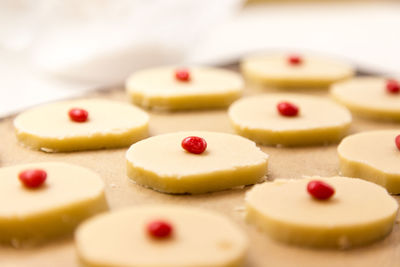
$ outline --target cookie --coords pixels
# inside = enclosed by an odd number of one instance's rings
[[[149,116],[144,111],[130,105],[119,102],[100,99],[85,99],[83,100],[77,100],[58,102],[35,107],[20,114],[14,119],[14,125],[18,140],[27,147],[48,152],[59,152],[122,147],[128,146],[135,142],[148,136],[148,126]]]
[[[383,187],[367,181],[355,178],[339,177],[323,178],[319,176],[305,179],[279,179],[256,186],[246,194],[246,216],[248,221],[267,233],[271,238],[289,244],[325,248],[346,248],[368,244],[383,238],[391,232],[396,216],[398,208],[397,201],[389,195]]]
[[[237,101],[230,106],[228,113],[231,122],[236,132],[241,135],[263,145],[282,145],[287,146],[310,145],[314,145],[337,142],[340,141],[347,132],[352,120],[350,112],[346,109],[329,100],[317,97],[306,96],[298,94],[267,94],[244,98]]]
[[[207,67],[193,67],[186,69],[178,69],[174,67],[160,67],[158,68],[148,69],[136,72],[126,81],[126,90],[133,103],[148,108],[163,110],[183,110],[200,109],[221,108],[226,107],[235,100],[240,97],[244,86],[243,80],[237,73],[222,69]]]
[[[367,118],[378,120],[385,120],[400,121],[400,86],[399,81],[376,77],[359,77],[334,84],[331,89],[331,94],[334,99],[345,106],[355,114]]]
[[[130,147],[126,154],[128,177],[139,184],[161,192],[170,193],[204,193],[257,183],[263,180],[267,173],[268,156],[264,153],[251,141],[239,136],[223,133],[200,131],[170,133],[151,137],[136,143]]]
[[[39,243],[71,233],[80,222],[99,212],[104,211],[108,208],[104,192],[104,185],[100,177],[95,173],[85,168],[65,163],[50,162],[11,166],[0,169],[0,215],[0,242],[10,244],[16,247],[33,245]]]
[[[162,206],[146,206],[134,207],[98,216],[84,223],[76,232],[75,240],[78,256],[83,266],[91,267],[98,266],[107,266],[111,267],[126,266],[156,267],[160,266],[189,267],[218,267],[227,266],[238,267],[243,265],[248,246],[247,238],[236,225],[226,218],[218,214],[202,209],[177,206]]]
[[[342,80],[352,77],[354,74],[354,70],[352,66],[345,62],[328,58],[310,55],[294,55],[278,53],[279,54],[261,55],[250,56],[244,59],[241,64],[241,70],[244,76],[250,80],[258,83],[275,87],[290,88],[326,88],[333,83]]]
[[[396,137],[400,135],[400,130],[382,130],[378,131],[361,132],[344,138],[337,149],[340,161],[340,168],[341,174],[345,176],[362,178],[380,185],[384,187],[391,193],[396,194],[400,194],[400,151],[398,146],[400,146],[400,138]]]

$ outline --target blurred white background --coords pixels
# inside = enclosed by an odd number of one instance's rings
[[[396,1],[271,1],[247,3],[241,0],[103,0],[70,1],[52,0],[0,0],[0,78],[1,82],[0,99],[0,116],[10,114],[28,106],[57,99],[75,96],[96,88],[116,84],[121,84],[128,74],[140,68],[163,64],[219,64],[236,60],[245,54],[260,51],[283,50],[293,52],[318,52],[347,59],[363,69],[389,75],[397,75],[400,71],[400,35],[400,3]]]

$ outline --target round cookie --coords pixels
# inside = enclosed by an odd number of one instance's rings
[[[0,213],[0,242],[10,244],[17,247],[33,245],[60,236],[71,233],[80,222],[97,213],[108,209],[104,191],[104,185],[100,177],[95,173],[85,168],[70,164],[53,162],[45,162],[0,168]],[[35,188],[29,188],[21,182],[19,176],[25,171],[38,170],[44,171],[47,175],[43,184]]]
[[[331,89],[331,94],[334,99],[348,108],[355,114],[369,118],[383,120],[381,119],[400,121],[400,93],[391,93],[386,89],[387,83],[387,79],[376,77],[360,77],[337,83],[334,84]]]
[[[359,133],[349,136],[342,140],[338,147],[338,153],[340,161],[340,170],[342,175],[361,178],[378,184],[386,188],[391,193],[396,194],[400,194],[400,151],[396,146],[395,139],[400,134],[400,130],[381,130],[379,131],[372,131]]]
[[[93,149],[112,148],[128,146],[135,142],[148,136],[148,125],[149,117],[144,111],[130,105],[119,102],[100,99],[85,99],[52,103],[33,108],[20,114],[15,118],[14,123],[18,140],[23,144],[31,148],[51,152],[73,151]],[[74,121],[70,114],[72,109],[84,109],[88,114],[86,121]],[[80,120],[79,113],[77,119]]]
[[[391,232],[396,216],[398,208],[396,200],[391,197],[383,187],[360,179],[343,177],[335,177],[329,178],[313,177],[304,179],[281,179],[255,186],[246,196],[247,220],[265,231],[271,238],[283,242],[303,246],[339,248],[347,248],[367,244],[383,238]],[[307,192],[308,183],[313,180],[318,180],[326,183],[333,187],[335,191],[334,195],[329,199],[323,200],[316,199]]]
[[[202,209],[177,206],[142,206],[122,210],[98,216],[86,222],[79,227],[75,236],[75,240],[78,256],[83,266],[89,267],[100,266],[116,267],[121,266],[162,267],[170,266],[177,267],[236,267],[243,266],[244,259],[248,248],[248,241],[246,237],[237,226],[223,216]],[[147,233],[146,229],[153,220],[165,220],[172,226],[172,234],[166,238],[160,239],[154,238]]]
[[[234,72],[222,69],[207,67],[192,67],[187,70],[189,76],[188,80],[183,81],[176,78],[175,73],[178,70],[174,67],[160,67],[139,71],[133,74],[126,82],[126,89],[133,103],[144,107],[165,110],[177,110],[198,109],[217,108],[226,107],[240,96],[244,87],[243,81],[239,74]]]
[[[346,133],[351,123],[352,118],[350,112],[346,109],[328,100],[322,98],[293,94],[267,94],[244,98],[237,101],[230,106],[228,113],[231,122],[237,133],[258,143],[266,145],[282,145],[286,146],[311,145],[330,143],[339,141]],[[299,111],[297,115],[293,116],[285,116],[280,113],[277,107],[281,102],[285,103],[288,102],[297,106]]]
[[[337,60],[310,55],[298,56],[293,56],[280,53],[282,54],[259,55],[251,56],[244,59],[241,64],[241,70],[244,76],[255,82],[267,85],[286,88],[324,88],[335,82],[354,76],[354,70],[352,66],[344,62]],[[296,61],[292,60],[295,57],[299,60]]]
[[[204,131],[195,131],[191,132],[179,132],[160,135],[143,140],[131,146],[126,154],[128,177],[139,184],[161,192],[170,193],[204,193],[257,183],[264,179],[267,173],[268,156],[264,153],[251,141],[239,136],[230,134]],[[203,138],[207,143],[207,149],[202,154],[194,154],[184,150],[181,146],[182,140],[190,136],[197,136]]]

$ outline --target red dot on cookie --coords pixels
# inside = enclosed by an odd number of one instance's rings
[[[47,174],[44,170],[38,169],[29,169],[23,171],[19,173],[18,177],[19,179],[23,184],[25,186],[29,188],[36,188],[41,186],[45,181],[46,180]]]
[[[197,154],[201,154],[202,153],[206,150],[207,146],[207,142],[203,138],[195,136],[190,136],[183,139],[181,144],[182,148],[191,153]]]
[[[68,114],[71,120],[75,122],[83,122],[87,121],[89,113],[85,110],[80,108],[73,108],[69,110]]]
[[[386,89],[388,93],[394,94],[398,94],[400,91],[400,83],[398,81],[394,80],[390,80],[392,79],[386,81]]]
[[[164,238],[168,238],[172,234],[173,228],[171,224],[167,222],[159,220],[157,220],[149,223],[148,223],[147,227],[147,231],[149,235],[155,238],[160,238],[160,239]]]
[[[398,135],[395,139],[395,143],[398,149],[400,150],[400,135]]]
[[[288,102],[281,102],[277,104],[277,109],[279,113],[283,116],[287,116],[291,117],[296,116],[298,115],[299,109],[295,104]]]
[[[298,65],[302,64],[303,60],[303,59],[300,55],[292,54],[287,57],[287,62],[291,65]]]
[[[186,69],[179,69],[175,70],[175,78],[179,81],[186,82],[190,81],[190,72]]]
[[[325,200],[330,198],[335,192],[334,188],[328,184],[324,182],[316,180],[312,180],[314,181],[310,181],[307,186],[307,190],[310,195],[316,199],[321,200]]]

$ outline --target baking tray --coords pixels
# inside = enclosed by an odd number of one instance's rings
[[[66,153],[46,153],[27,149],[18,144],[12,123],[14,116],[0,120],[0,131],[2,135],[0,154],[0,163],[2,167],[18,164],[46,161],[62,161],[89,168],[100,174],[106,185],[106,195],[112,211],[126,207],[147,204],[165,203],[206,208],[223,214],[238,224],[241,229],[246,232],[251,242],[246,267],[295,267],[347,266],[378,267],[400,266],[400,230],[397,219],[392,233],[383,240],[367,246],[346,250],[328,250],[304,248],[282,244],[272,240],[266,235],[244,221],[244,195],[252,186],[199,195],[172,195],[159,193],[135,184],[126,177],[125,154],[127,148]],[[336,151],[336,145],[305,147],[281,148],[262,146],[262,150],[270,155],[268,180],[279,178],[299,178],[310,175],[333,176],[338,174],[338,159]],[[0,267],[74,267],[78,266],[72,235],[34,248],[24,249],[0,246]],[[169,132],[189,130],[203,130],[233,133],[226,110],[221,110],[162,113],[158,112],[150,112],[150,135],[156,135]],[[352,133],[369,130],[400,128],[397,123],[370,121],[355,117],[350,132]],[[125,102],[130,102],[121,85],[110,88],[105,88],[89,94],[88,98],[98,97]],[[247,84],[244,96],[271,92],[277,90]],[[329,98],[327,90],[301,90],[300,92]],[[238,64],[234,63],[223,67],[238,71]],[[394,196],[398,202],[400,197]]]

